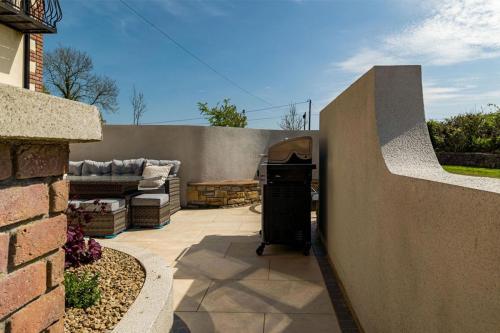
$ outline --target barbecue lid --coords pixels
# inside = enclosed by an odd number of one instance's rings
[[[300,160],[304,162],[312,162],[312,137],[308,136],[301,136],[303,137],[298,137],[284,140],[273,145],[269,147],[267,157],[268,155],[268,163],[288,163],[294,156]]]

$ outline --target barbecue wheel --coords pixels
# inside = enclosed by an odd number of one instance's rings
[[[256,250],[257,255],[261,256],[262,255],[264,250],[265,244],[261,244]]]
[[[309,256],[310,252],[311,245],[309,244],[308,244],[304,247],[303,252],[303,253],[305,256]]]

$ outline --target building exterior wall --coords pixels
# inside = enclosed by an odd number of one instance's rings
[[[43,34],[31,34],[30,37],[30,85],[30,89],[39,92],[43,92]]]
[[[320,208],[320,223],[330,259],[338,274],[353,308],[365,332],[496,332],[500,326],[500,285],[500,218],[500,180],[470,177],[448,174],[440,167],[433,150],[425,124],[420,66],[397,66],[393,67],[376,67],[363,76],[324,109],[320,116],[321,201]]]
[[[23,34],[4,25],[0,24],[0,83],[8,84],[19,87],[23,87],[23,79],[24,47],[23,49],[24,39]]]
[[[70,160],[81,160],[88,159],[100,161],[108,161],[114,159],[148,158],[153,159],[173,159],[180,160],[182,164],[180,169],[181,187],[181,204],[186,207],[186,191],[188,182],[196,182],[241,179],[254,179],[262,158],[260,154],[266,153],[268,146],[285,138],[306,135],[312,136],[314,144],[313,161],[317,164],[318,149],[317,141],[318,131],[291,131],[250,129],[198,126],[144,126],[122,125],[105,125],[103,129],[103,142],[88,144],[71,144]],[[317,169],[313,174],[313,178],[317,178]]]
[[[24,83],[24,34],[1,24],[0,25],[0,83],[8,84],[18,87],[23,87]],[[41,92],[43,91],[43,34],[31,34],[30,37],[30,90]]]

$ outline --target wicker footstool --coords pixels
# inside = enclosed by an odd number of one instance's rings
[[[132,198],[131,203],[132,215],[132,224],[136,227],[149,227],[158,228],[170,223],[170,215],[169,194],[142,194]]]
[[[92,220],[88,223],[82,223],[82,227],[85,236],[111,238],[115,236],[126,229],[127,211],[124,199],[98,199],[99,203],[96,205],[94,200],[89,200],[78,203],[85,212],[92,214]]]

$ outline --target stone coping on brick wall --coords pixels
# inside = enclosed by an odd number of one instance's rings
[[[260,188],[258,180],[248,179],[243,180],[232,180],[212,181],[196,182],[188,183],[187,198],[188,208],[225,207],[235,207],[247,205],[260,202]]]
[[[71,142],[83,142],[100,141],[102,137],[102,132],[100,116],[97,108],[86,104],[64,99],[46,94],[34,92],[26,89],[0,84],[0,140],[58,141]]]

